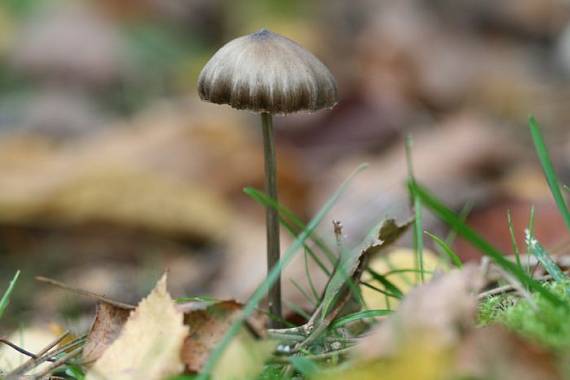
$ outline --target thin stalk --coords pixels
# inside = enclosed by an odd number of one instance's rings
[[[271,113],[261,113],[262,126],[263,132],[264,155],[265,167],[265,190],[268,196],[276,202],[278,202],[277,184],[277,169],[273,128],[272,117]],[[269,274],[279,261],[280,256],[279,217],[277,209],[270,207],[266,207],[267,248],[267,272]],[[281,278],[279,277],[269,291],[268,296],[268,305],[270,313],[278,318],[270,321],[270,328],[279,328],[282,315],[281,292]]]

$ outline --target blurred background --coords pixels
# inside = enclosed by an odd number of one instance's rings
[[[407,175],[403,139],[413,133],[416,176],[456,210],[468,210],[468,222],[506,252],[512,252],[505,213],[510,209],[520,243],[532,204],[536,206],[537,237],[555,253],[565,251],[569,243],[540,171],[526,126],[527,116],[534,113],[544,126],[546,138],[562,181],[570,181],[570,2],[563,0],[243,0],[1,0],[0,5],[0,276],[3,288],[17,268],[23,271],[10,308],[11,323],[59,318],[69,322],[94,306],[92,302],[33,281],[40,274],[126,302],[135,302],[146,293],[164,270],[169,270],[173,295],[210,295],[245,300],[265,273],[265,233],[263,209],[241,191],[246,186],[263,187],[261,134],[256,115],[199,101],[196,91],[197,76],[211,55],[227,41],[263,27],[290,37],[318,56],[337,77],[341,101],[333,110],[277,118],[280,200],[307,221],[346,177],[363,161],[370,164],[324,221],[320,234],[333,240],[332,219],[342,221],[347,246],[359,241],[373,225],[388,216],[403,218],[411,214],[404,183]],[[306,282],[301,260],[288,270],[284,282],[288,303],[304,302],[288,278]],[[477,260],[479,254],[459,239],[453,244],[463,258]],[[443,236],[446,228],[427,216],[425,228]]]

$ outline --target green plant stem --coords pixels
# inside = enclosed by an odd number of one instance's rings
[[[267,195],[277,203],[278,202],[277,183],[277,169],[273,128],[272,117],[271,113],[261,113],[263,135],[265,170],[265,188]],[[268,275],[280,260],[280,254],[279,218],[277,209],[270,207],[266,207],[267,246],[267,271]],[[281,324],[282,311],[281,294],[281,280],[280,276],[271,288],[268,295],[268,305],[270,313],[277,318],[270,321],[270,328],[279,328]]]

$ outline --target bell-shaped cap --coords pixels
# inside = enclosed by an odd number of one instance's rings
[[[224,45],[210,60],[203,69],[198,79],[198,90],[201,99],[218,104],[227,104],[235,108],[275,114],[284,114],[302,111],[313,111],[334,106],[337,102],[337,88],[335,79],[327,67],[312,54],[290,39],[263,29],[255,33],[237,38]]]

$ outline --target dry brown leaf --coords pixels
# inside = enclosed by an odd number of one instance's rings
[[[157,284],[155,288],[148,297],[141,301],[134,312],[130,315],[119,336],[95,363],[86,376],[86,380],[101,380],[105,379],[122,380],[160,380],[180,373],[184,366],[180,357],[180,353],[184,340],[188,333],[188,329],[183,323],[183,314],[177,309],[173,300],[166,291],[166,274]]]
[[[402,345],[412,341],[419,336],[430,336],[431,344],[435,346],[448,347],[457,342],[462,332],[473,326],[477,303],[477,293],[484,283],[479,267],[467,266],[461,270],[453,270],[411,291],[401,304],[398,310],[383,323],[370,335],[362,339],[357,348],[357,356],[362,359],[372,359],[391,356],[398,353]]]
[[[100,358],[104,352],[117,338],[120,334],[124,325],[127,321],[132,310],[107,303],[99,303],[97,307],[96,315],[87,337],[87,341],[83,350],[82,357],[84,363],[91,364]]]
[[[190,330],[190,334],[186,337],[182,351],[182,358],[188,370],[192,372],[199,372],[206,362],[211,351],[215,346],[223,337],[226,331],[240,314],[244,306],[236,301],[219,301],[202,308],[196,308],[194,303],[190,303],[186,305],[187,311],[185,314],[185,324],[189,326]],[[264,319],[260,314],[248,320],[249,325],[259,334],[263,331]],[[184,309],[184,304],[180,306]]]
[[[413,219],[409,219],[400,224],[394,219],[387,219],[381,222],[378,228],[378,232],[364,239],[357,250],[348,252],[349,257],[341,257],[339,266],[335,270],[328,283],[321,302],[321,310],[317,309],[324,319],[334,307],[337,312],[343,307],[342,301],[334,306],[334,303],[345,298],[344,302],[348,301],[344,296],[350,292],[350,287],[346,279],[351,278],[353,283],[359,283],[362,275],[370,260],[380,252],[386,249],[403,235],[407,230],[413,221]]]
[[[500,325],[495,325],[473,330],[462,343],[457,354],[457,367],[461,375],[471,378],[511,380],[562,380],[563,377],[553,355],[541,348],[526,341]]]

